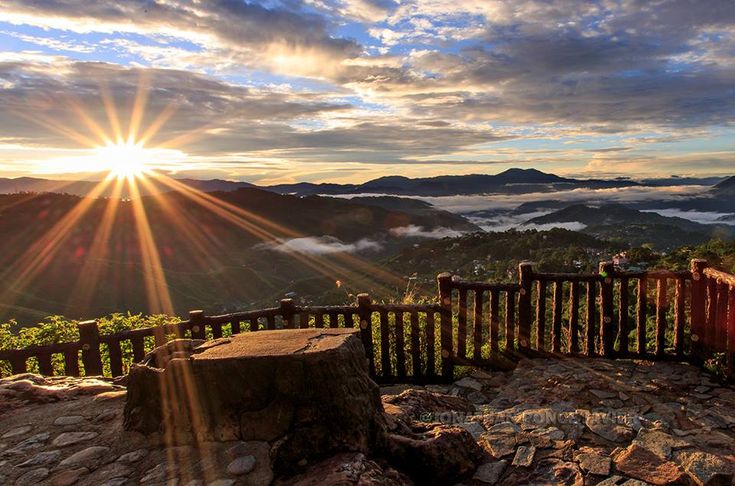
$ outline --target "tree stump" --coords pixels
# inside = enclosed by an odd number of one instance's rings
[[[285,472],[295,469],[297,464],[337,452],[352,451],[369,453],[384,446],[386,428],[378,387],[368,376],[368,364],[358,331],[346,329],[304,329],[268,331],[240,334],[195,346],[187,340],[178,340],[158,348],[144,363],[132,366],[128,381],[128,396],[124,414],[124,428],[145,433],[159,432],[168,443],[177,444],[231,440],[271,442],[275,470]]]

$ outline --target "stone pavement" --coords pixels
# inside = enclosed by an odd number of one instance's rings
[[[692,366],[674,363],[580,359],[530,359],[521,361],[514,372],[489,374],[479,370],[449,386],[427,386],[432,391],[464,397],[473,404],[476,412],[470,415],[446,413],[428,414],[424,419],[457,424],[469,431],[488,454],[487,460],[465,484],[555,484],[596,485],[691,484],[704,485],[731,484],[735,467],[735,388],[717,383],[711,376]]]
[[[686,364],[574,359],[529,359],[521,361],[515,371],[502,373],[475,371],[450,385],[419,387],[383,387],[387,415],[408,418],[428,425],[437,423],[465,429],[479,445],[482,455],[472,457],[474,471],[457,483],[466,485],[559,484],[594,485],[694,484],[703,485],[732,484],[735,467],[735,387],[720,384],[706,373]],[[264,485],[273,482],[267,442],[209,442],[196,449],[189,446],[165,447],[165,438],[123,431],[121,418],[125,400],[125,388],[103,379],[43,378],[28,373],[0,381],[0,484],[105,485],[148,484],[191,485]],[[326,464],[338,473],[328,474],[319,466],[321,477],[279,484],[411,484],[407,477],[357,454],[332,457]],[[433,405],[429,408],[416,394],[432,391]]]

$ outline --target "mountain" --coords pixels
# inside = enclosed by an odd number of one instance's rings
[[[597,206],[576,204],[543,216],[535,217],[524,224],[544,225],[576,222],[585,225],[583,232],[600,238],[624,241],[629,245],[638,246],[648,243],[657,248],[666,249],[686,245],[698,244],[715,237],[732,238],[735,234],[735,228],[728,225],[711,225],[697,223],[683,218],[663,216],[654,212],[641,211],[619,204],[609,204]]]
[[[428,231],[450,228],[457,231],[474,231],[477,227],[458,216],[433,212],[430,207],[407,212],[330,197],[295,197],[247,187],[236,191],[213,193],[208,201],[196,202],[183,193],[171,192],[136,200],[90,199],[64,194],[22,194],[0,195],[0,289],[0,323],[12,317],[24,322],[59,313],[75,319],[118,311],[149,312],[145,281],[151,269],[156,269],[144,250],[152,245],[139,235],[140,207],[144,210],[175,312],[181,316],[194,307],[216,312],[247,308],[253,305],[271,305],[290,291],[304,298],[327,296],[334,303],[343,303],[350,291],[404,287],[406,282],[385,277],[372,261],[390,256],[412,242],[392,231],[400,228],[421,227]],[[41,271],[22,286],[15,285],[16,279],[35,263]],[[43,261],[33,243],[47,241],[57,250]],[[76,207],[88,208],[71,226],[62,222],[74,215]],[[95,274],[94,287],[83,290],[83,283],[90,280]],[[95,243],[95,236],[108,231],[107,237]],[[29,256],[31,264],[20,256]]]
[[[439,196],[493,193],[513,193],[548,192],[581,188],[606,188],[635,186],[640,184],[629,180],[606,180],[594,179],[584,180],[565,178],[533,169],[512,168],[495,175],[480,174],[462,175],[450,175],[422,178],[411,178],[400,176],[385,176],[359,184],[295,184],[268,186],[266,189],[281,193],[310,194],[380,194],[414,196]]]
[[[713,191],[716,195],[721,196],[725,195],[728,196],[735,196],[735,175],[725,180],[714,186]]]
[[[28,177],[20,177],[18,178],[0,178],[0,194],[27,193],[55,193],[82,196],[88,196],[100,184],[99,180],[83,180],[79,181],[57,180]],[[228,191],[233,191],[243,188],[256,187],[248,182],[239,182],[216,179],[208,180],[186,179],[177,179],[180,183],[203,192]],[[152,178],[147,178],[147,184],[139,184],[139,191],[142,196],[171,192],[172,188]],[[113,188],[111,184],[99,197],[108,197],[112,194]],[[131,197],[129,190],[125,187],[120,197],[127,198]],[[102,174],[97,179],[103,179]]]

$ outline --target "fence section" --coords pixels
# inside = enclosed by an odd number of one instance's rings
[[[727,376],[735,377],[735,277],[708,267],[706,261],[694,260],[689,271],[620,272],[609,262],[602,262],[596,274],[538,273],[529,262],[520,264],[518,283],[469,282],[447,273],[438,275],[439,304],[373,304],[367,294],[359,294],[356,305],[336,306],[297,306],[291,299],[282,300],[279,307],[209,317],[199,310],[191,312],[188,320],[175,324],[101,335],[95,321],[79,323],[79,342],[0,351],[0,361],[8,362],[13,373],[26,373],[29,360],[34,359],[41,374],[96,375],[121,376],[132,362],[139,362],[153,348],[175,338],[214,339],[242,332],[302,328],[358,328],[369,362],[370,375],[380,383],[403,382],[427,383],[452,380],[456,366],[480,366],[503,369],[523,354],[546,353],[614,358],[671,359],[701,363],[710,358],[724,356]]]

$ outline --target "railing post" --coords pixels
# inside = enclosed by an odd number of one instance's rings
[[[357,295],[358,313],[361,338],[369,364],[369,370],[370,376],[375,376],[375,370],[374,349],[372,331],[372,317],[371,300],[369,294],[365,293],[362,293]]]
[[[703,271],[708,265],[706,260],[698,259],[693,259],[690,267],[692,275],[691,296],[691,329],[692,351],[692,360],[700,364],[704,359],[703,341],[706,316],[706,292],[705,281]]]
[[[518,315],[519,325],[519,349],[522,351],[528,350],[530,346],[531,324],[532,317],[531,314],[531,299],[533,275],[533,264],[530,262],[522,262],[519,266],[519,284],[520,282]]]
[[[93,320],[89,321],[79,322],[78,327],[82,352],[82,360],[85,372],[85,376],[99,376],[103,375],[103,368],[100,350],[100,336],[97,322]]]
[[[441,372],[443,379],[449,382],[453,380],[453,339],[451,283],[452,277],[450,273],[442,273],[437,277],[440,303],[440,335],[442,366]]]
[[[600,262],[599,267],[599,274],[602,279],[600,289],[601,308],[600,319],[600,329],[601,355],[606,358],[613,358],[614,350],[615,334],[613,320],[614,314],[613,285],[614,263],[609,262]]]
[[[280,302],[280,312],[284,322],[286,329],[292,329],[293,327],[295,312],[295,302],[291,299],[282,299]]]
[[[204,311],[200,310],[189,311],[189,319],[191,334],[192,339],[202,340],[206,340],[205,325],[205,318]]]

